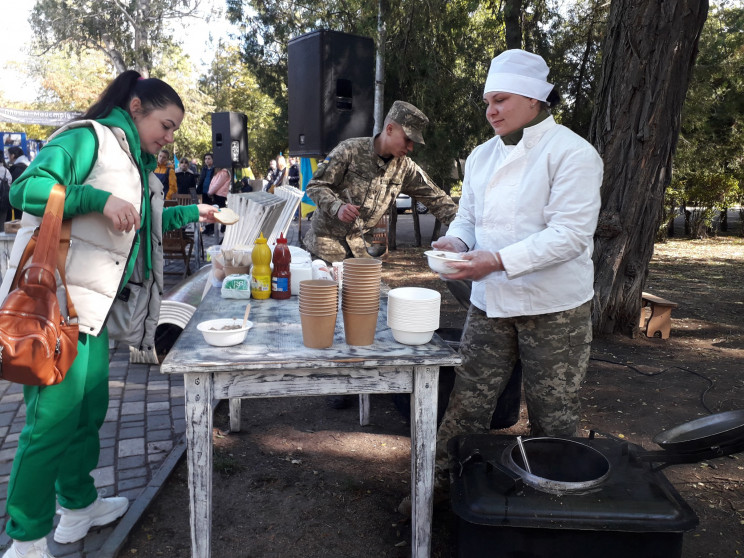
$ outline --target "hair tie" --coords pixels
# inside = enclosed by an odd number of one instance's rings
[[[139,81],[143,81],[145,78],[144,79],[141,75],[137,80]]]

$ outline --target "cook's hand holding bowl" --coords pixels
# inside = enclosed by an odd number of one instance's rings
[[[428,260],[428,264],[431,269],[436,272],[444,275],[456,273],[460,270],[450,264],[456,262],[464,262],[468,261],[461,257],[460,253],[441,250],[430,250],[425,252]]]

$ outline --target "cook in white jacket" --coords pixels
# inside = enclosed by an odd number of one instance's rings
[[[522,360],[524,386],[532,435],[575,435],[581,410],[578,393],[590,355],[591,331],[590,302],[593,296],[593,238],[599,211],[603,166],[598,153],[588,142],[553,120],[548,107],[559,98],[547,80],[549,70],[542,57],[520,50],[508,50],[492,60],[484,92],[487,118],[497,136],[477,147],[468,158],[458,214],[445,235],[431,245],[436,249],[463,252],[464,262],[451,264],[460,271],[446,278],[473,280],[471,303],[460,347],[463,360],[437,439],[437,471],[447,468],[446,442],[456,434],[488,431],[498,397],[504,389],[518,359]]]

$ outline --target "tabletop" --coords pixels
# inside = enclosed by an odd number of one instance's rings
[[[342,312],[338,314],[333,346],[323,349],[311,349],[303,345],[297,296],[286,300],[239,300],[221,298],[219,289],[211,289],[196,311],[191,320],[161,365],[162,373],[180,373],[278,369],[322,369],[351,366],[360,367],[384,367],[422,365],[451,366],[459,364],[460,356],[435,334],[431,342],[423,345],[404,345],[395,341],[387,324],[387,297],[382,296],[374,344],[367,346],[347,346],[344,337]],[[249,319],[253,324],[243,343],[230,347],[216,347],[208,345],[196,327],[199,322],[217,318],[243,318],[246,303],[252,304]]]

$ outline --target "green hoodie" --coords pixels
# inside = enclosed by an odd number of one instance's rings
[[[92,212],[102,212],[110,194],[83,183],[96,163],[98,146],[96,134],[92,128],[82,127],[64,131],[46,144],[19,179],[12,184],[9,200],[13,206],[31,214],[39,216],[43,214],[49,195],[54,184],[58,183],[66,185],[65,218]],[[144,240],[146,248],[144,255],[147,275],[151,267],[150,202],[147,176],[157,165],[156,156],[141,151],[139,134],[133,121],[125,110],[115,107],[109,115],[98,120],[102,125],[121,128],[124,132],[130,147],[131,153],[139,168],[144,191],[141,220],[142,224],[141,234],[136,236],[124,279],[129,277],[139,249],[140,237]],[[163,231],[172,230],[198,220],[198,210],[195,205],[165,208],[163,215]]]

